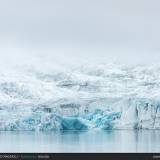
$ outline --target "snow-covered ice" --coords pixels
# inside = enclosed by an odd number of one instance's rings
[[[116,63],[99,64],[91,65],[87,64],[79,65],[58,65],[51,61],[50,63],[44,63],[42,59],[37,66],[37,62],[33,61],[29,64],[27,63],[19,66],[3,67],[6,65],[1,65],[0,74],[0,130],[30,130],[34,131],[61,130],[75,130],[98,129],[160,129],[160,66],[153,65],[149,66],[142,65],[132,66],[123,65]]]

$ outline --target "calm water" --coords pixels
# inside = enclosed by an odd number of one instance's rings
[[[101,131],[71,132],[33,132],[0,132],[0,152],[160,152],[160,131],[148,130],[139,131],[123,130],[116,130],[114,131]]]

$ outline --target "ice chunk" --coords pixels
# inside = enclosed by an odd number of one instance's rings
[[[77,117],[65,117],[67,118],[63,118],[61,122],[61,129],[64,130],[84,130],[89,129],[89,126],[87,121]]]

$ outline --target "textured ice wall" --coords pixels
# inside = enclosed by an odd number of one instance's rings
[[[117,64],[84,65],[80,66],[62,65],[58,65],[51,62],[44,63],[42,59],[37,66],[37,61],[34,61],[30,64],[27,63],[20,66],[14,66],[6,68],[1,65],[0,74],[0,130],[40,130],[44,131],[49,130],[73,130],[96,129],[160,129],[160,66],[128,66]]]

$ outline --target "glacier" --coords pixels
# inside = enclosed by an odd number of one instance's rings
[[[79,130],[102,129],[106,130],[113,129],[160,129],[160,66],[156,65],[149,66],[145,65],[128,66],[117,63],[113,63],[89,65],[88,64],[82,65],[72,66],[52,64],[44,64],[42,67],[42,62],[37,66],[35,61],[35,63],[5,68],[1,67],[0,72],[0,131],[41,131],[64,130]]]

